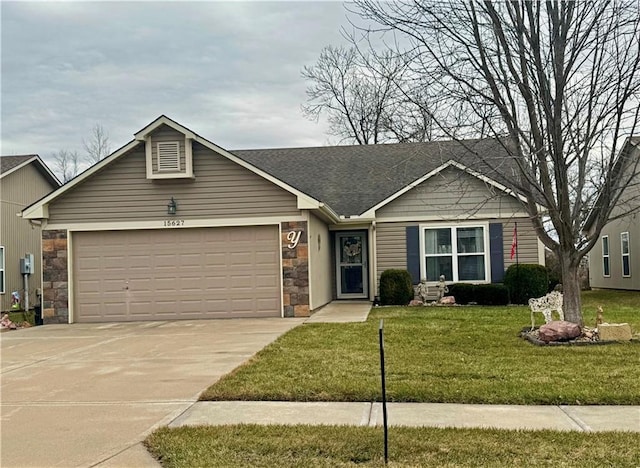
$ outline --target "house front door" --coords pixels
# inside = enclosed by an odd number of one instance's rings
[[[336,261],[337,295],[338,299],[361,298],[368,298],[367,239],[367,231],[359,232],[340,232],[336,234]]]

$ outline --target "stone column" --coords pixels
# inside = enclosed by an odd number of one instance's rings
[[[302,220],[297,222],[281,222],[282,277],[283,281],[283,308],[285,317],[306,317],[310,315],[309,300],[308,242],[307,222]]]
[[[68,299],[67,230],[42,230],[42,260],[43,280],[42,284],[43,296],[42,312],[44,324],[68,323],[69,311]]]

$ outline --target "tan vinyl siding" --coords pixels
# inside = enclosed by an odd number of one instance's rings
[[[180,169],[179,173],[184,173],[186,169],[185,137],[183,134],[166,125],[161,125],[157,130],[152,133],[151,138],[152,166],[154,174],[158,174],[167,173],[164,171],[158,171],[158,143],[171,142],[179,142]]]
[[[23,277],[20,273],[19,266],[19,259],[24,257],[25,253],[33,253],[35,261],[35,273],[29,276],[29,300],[31,308],[36,302],[36,289],[41,287],[41,232],[39,227],[31,225],[29,221],[16,216],[22,209],[46,195],[54,188],[33,165],[30,164],[0,179],[0,244],[5,247],[5,294],[0,294],[0,305],[3,312],[11,307],[11,291],[19,291],[22,299],[24,296]]]
[[[471,175],[454,168],[447,168],[379,209],[376,213],[377,219],[414,217],[416,218],[428,216],[432,219],[448,220],[453,218],[458,219],[483,217],[484,212],[492,217],[507,217],[522,211],[522,207],[515,198],[507,194]]]
[[[388,269],[407,269],[406,228],[410,226],[428,225],[428,222],[402,222],[390,223],[378,222],[376,226],[376,241],[377,267],[376,278],[378,283],[382,272]],[[518,221],[518,242],[519,246],[518,259],[520,263],[538,263],[538,240],[532,225],[526,220]],[[482,224],[489,223],[503,223],[503,256],[505,270],[517,260],[510,260],[511,244],[513,236],[514,221],[507,219],[486,219],[477,221]],[[455,226],[455,222],[438,224],[444,226]]]
[[[534,229],[530,221],[526,219],[518,220],[518,256],[511,260],[510,256],[515,220],[498,220],[489,222],[499,222],[503,223],[503,241],[504,261],[505,269],[511,265],[516,263],[516,259],[520,263],[538,264],[539,260],[538,250],[539,246],[538,239]]]
[[[589,254],[589,265],[590,287],[597,288],[633,290],[640,290],[640,214],[634,214],[608,223],[602,231],[597,243]],[[622,277],[621,232],[629,232],[630,271],[631,277]],[[604,277],[603,272],[602,249],[602,238],[605,234],[609,236],[610,277]]]
[[[178,209],[176,218],[190,219],[233,218],[275,216],[294,216],[300,214],[295,196],[245,168],[194,142],[193,154],[195,179],[155,180],[146,179],[145,151],[142,144],[52,203],[49,208],[49,223],[59,224],[87,222],[164,219],[167,215],[167,204],[172,196],[176,199]]]
[[[407,269],[406,254],[406,227],[418,224],[416,223],[377,223],[375,233],[377,262],[376,283],[378,283],[382,272],[389,269]]]
[[[332,269],[332,257],[333,251],[331,247],[330,236],[327,225],[315,216],[311,214],[309,216],[309,237],[308,241],[309,255],[309,265],[310,269],[309,274],[310,279],[309,283],[311,304],[309,309],[313,310],[326,304],[332,300],[332,284],[333,280]]]

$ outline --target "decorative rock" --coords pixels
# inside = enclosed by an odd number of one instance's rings
[[[632,339],[631,326],[627,323],[613,324],[603,323],[598,326],[599,338],[603,341],[629,341]]]
[[[446,296],[439,299],[439,301],[440,304],[445,304],[452,305],[456,303],[455,301],[455,297],[453,296]]]
[[[413,299],[415,300],[413,300],[410,301],[409,306],[413,307],[414,306],[422,306],[425,304],[422,301]]]
[[[574,323],[566,321],[553,321],[544,325],[539,328],[539,339],[547,343],[553,341],[567,341],[579,337],[581,334],[581,330],[580,326]]]

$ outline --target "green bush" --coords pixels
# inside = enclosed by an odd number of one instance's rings
[[[510,300],[512,304],[527,304],[529,298],[541,297],[547,293],[548,285],[548,275],[546,267],[538,264],[519,264],[517,265],[512,265],[507,269],[504,279],[504,285],[508,288],[510,296]]]
[[[475,301],[480,305],[507,305],[509,302],[509,290],[502,284],[481,284],[475,286]]]
[[[464,305],[476,301],[475,296],[475,291],[476,285],[467,283],[456,283],[448,286],[449,290],[448,295],[454,296],[456,303]]]
[[[395,269],[390,269],[383,272],[380,278],[380,300],[382,305],[407,305],[414,297],[414,291],[410,274],[407,270]]]

